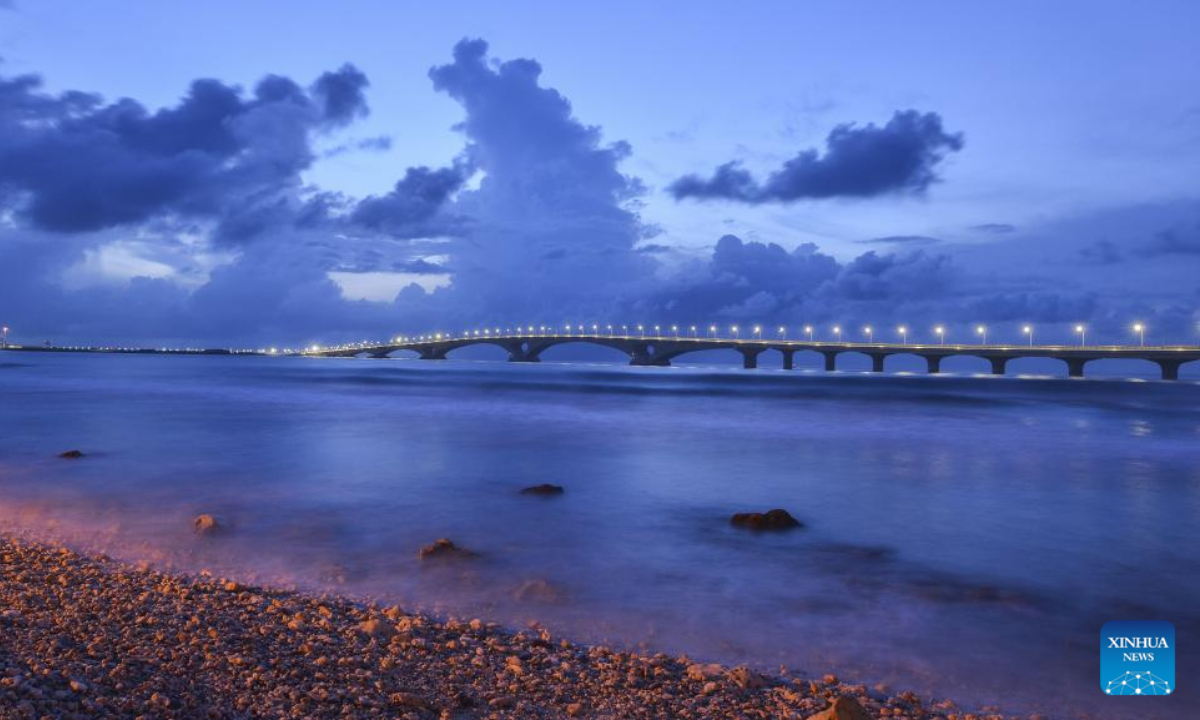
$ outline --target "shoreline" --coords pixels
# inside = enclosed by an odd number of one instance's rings
[[[816,678],[770,675],[659,654],[645,654],[572,643],[535,626],[522,631],[475,619],[443,619],[360,603],[349,598],[244,585],[232,580],[171,574],[0,533],[0,680],[0,715],[6,718],[300,718],[798,718],[888,718],[918,720],[1011,720],[1016,715],[962,712],[953,702],[841,682],[832,675]],[[842,697],[838,714],[828,715],[832,702]]]

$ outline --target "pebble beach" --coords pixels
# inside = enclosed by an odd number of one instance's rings
[[[441,619],[338,597],[243,585],[232,579],[178,575],[22,539],[0,536],[0,717],[5,719],[168,718],[753,718],[943,720],[1010,720],[1011,715],[960,712],[952,702],[844,682],[831,675],[815,678],[792,677],[784,667],[772,675],[662,654],[640,654],[553,637],[538,625],[515,630],[479,619]]]

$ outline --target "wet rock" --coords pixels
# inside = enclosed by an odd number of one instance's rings
[[[873,720],[871,716],[861,705],[858,701],[851,697],[846,696],[835,699],[830,707],[819,713],[809,716],[806,720]]]
[[[381,641],[385,641],[391,638],[396,632],[395,628],[388,622],[377,618],[371,618],[359,624],[359,629],[364,635]]]
[[[67,459],[77,459],[85,457],[85,453],[77,449],[73,449],[61,453],[57,456],[60,458]]]
[[[739,688],[752,690],[761,688],[768,685],[767,679],[762,675],[744,666],[739,666],[730,670],[727,675]]]
[[[196,516],[193,521],[194,531],[198,534],[204,536],[212,535],[221,531],[224,527],[215,516],[206,513]]]
[[[546,580],[538,578],[526,581],[519,586],[513,593],[514,598],[523,602],[537,602],[551,604],[564,602],[567,598],[566,592],[557,586]]]
[[[781,509],[773,509],[763,513],[754,512],[748,513],[737,513],[731,517],[730,522],[733,526],[756,530],[783,530],[803,527],[802,523],[785,510]]]
[[[706,664],[697,663],[687,667],[686,674],[689,679],[696,681],[702,681],[720,677],[724,673],[724,668],[719,664],[714,663]]]
[[[477,557],[476,553],[458,546],[449,539],[441,538],[421,548],[419,552],[419,558],[423,560],[438,560],[463,559]]]
[[[519,492],[524,495],[535,495],[547,497],[561,495],[565,492],[564,487],[557,485],[545,483],[527,487]]]

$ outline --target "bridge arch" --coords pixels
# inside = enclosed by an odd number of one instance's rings
[[[588,338],[580,338],[574,341],[568,341],[556,342],[539,350],[538,355],[539,359],[546,361],[580,361],[621,363],[628,364],[631,358],[630,354],[627,350],[606,342],[595,342]]]

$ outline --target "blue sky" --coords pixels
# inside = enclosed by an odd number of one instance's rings
[[[1052,335],[1084,321],[1118,342],[1134,319],[1147,321],[1162,340],[1195,340],[1200,322],[1200,87],[1194,81],[1200,8],[1193,3],[1006,3],[984,8],[953,3],[729,4],[559,3],[323,4],[210,2],[182,10],[178,4],[16,0],[0,11],[0,79],[37,75],[42,86],[0,96],[0,116],[25,125],[0,145],[0,311],[5,322],[34,337],[68,340],[299,342],[382,335],[440,325],[629,318],[631,322],[942,323],[1010,328],[1033,321]],[[178,105],[199,77],[240,88],[257,129],[241,127],[237,152],[217,158],[173,197],[154,202],[142,178],[126,187],[101,174],[70,187],[73,199],[99,192],[111,212],[83,222],[77,202],[30,209],[66,190],[22,167],[49,167],[69,143],[47,135],[65,116],[17,116],[17,103],[77,91],[137,101],[148,115]],[[264,75],[284,76],[309,92],[309,111],[326,101],[312,83],[348,63],[366,80],[352,116],[296,118],[287,132],[268,128],[250,97]],[[506,85],[496,63],[534,59],[542,71]],[[754,184],[733,191],[713,173],[728,162]],[[487,42],[481,57],[454,60],[454,49],[465,37]],[[313,197],[337,193],[339,203],[312,222]],[[839,161],[830,134],[846,125],[850,160]],[[918,131],[890,121],[908,112],[938,128]],[[432,67],[478,75],[437,86]],[[395,187],[411,167],[445,172]],[[702,181],[700,194],[678,190],[685,176]],[[245,165],[218,181],[219,161]]]

